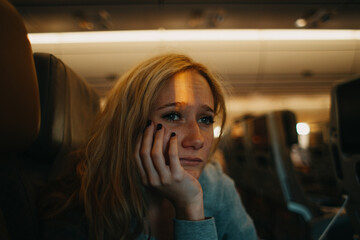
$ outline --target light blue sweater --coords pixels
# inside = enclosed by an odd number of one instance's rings
[[[221,167],[216,163],[210,163],[206,165],[199,179],[203,189],[204,197],[204,204],[206,220],[200,221],[187,221],[174,219],[174,234],[176,240],[215,240],[219,239],[224,240],[239,240],[243,239],[250,240],[258,239],[255,228],[251,219],[246,212],[232,180],[222,172]],[[137,239],[141,240],[148,238],[143,235]]]

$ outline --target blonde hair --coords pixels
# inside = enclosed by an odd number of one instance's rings
[[[105,107],[99,117],[93,134],[85,149],[84,156],[78,167],[78,172],[81,178],[81,183],[79,196],[84,205],[85,213],[89,221],[90,236],[94,236],[95,239],[133,239],[145,230],[144,221],[146,215],[147,205],[144,193],[135,162],[134,155],[135,146],[145,127],[150,115],[151,107],[165,83],[177,73],[189,70],[195,70],[206,79],[213,93],[216,114],[221,117],[221,127],[225,124],[226,112],[223,92],[218,80],[205,66],[194,61],[185,55],[175,54],[167,54],[151,58],[143,62],[122,76],[109,94]]]

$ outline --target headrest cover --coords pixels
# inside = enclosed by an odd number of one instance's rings
[[[61,156],[66,154],[73,150],[83,146],[87,139],[96,115],[99,111],[99,96],[86,82],[60,60],[51,54],[39,53],[35,53],[34,57],[38,80],[39,85],[42,121],[39,136],[32,148],[30,153],[43,162],[50,162]]]
[[[0,147],[1,151],[20,151],[24,150],[33,143],[38,134],[40,123],[40,108],[38,87],[37,82],[31,47],[27,35],[26,29],[20,16],[13,6],[12,6],[5,0],[0,0],[0,81],[0,109],[1,113],[0,122]]]

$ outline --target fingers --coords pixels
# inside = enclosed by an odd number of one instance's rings
[[[177,137],[175,133],[172,133],[169,142],[168,150],[166,154],[168,155],[169,164],[167,166],[164,154],[164,137],[165,131],[161,124],[158,124],[155,128],[155,124],[151,123],[145,130],[144,133],[137,143],[135,150],[136,152],[135,156],[137,164],[142,181],[145,185],[155,186],[166,185],[170,184],[174,180],[180,180],[182,175],[182,167],[179,161],[177,143]]]
[[[181,166],[178,154],[177,137],[175,133],[173,132],[171,135],[169,142],[169,160],[170,170],[172,175],[174,179],[179,180],[180,177],[181,179],[182,167],[183,166]]]
[[[164,129],[161,124],[158,124],[156,128],[155,136],[154,137],[153,146],[151,152],[151,158],[158,175],[162,184],[166,184],[169,183],[171,177],[170,174],[169,168],[166,164],[166,162],[163,151],[164,147],[164,133],[165,133]]]
[[[139,153],[140,155],[140,160],[142,164],[144,171],[146,175],[147,183],[151,185],[158,184],[160,180],[159,181],[160,178],[154,165],[153,162],[151,155],[152,155],[152,150],[154,135],[154,130],[155,126],[152,122],[146,129],[143,135],[142,140],[140,147]]]
[[[187,209],[191,209],[190,213],[198,212],[197,208],[198,204],[203,213],[202,189],[200,184],[196,179],[186,172],[182,166],[181,166],[178,154],[178,138],[175,133],[172,133],[169,140],[164,137],[165,133],[165,129],[159,125],[155,126],[152,122],[145,130],[135,147],[135,155],[136,161],[142,181],[146,185],[159,191],[162,195],[170,200],[176,209],[177,215],[183,218],[192,220],[192,216],[188,216]],[[165,151],[164,142],[164,138],[168,144],[167,148]],[[168,161],[168,165],[165,160],[165,155]]]

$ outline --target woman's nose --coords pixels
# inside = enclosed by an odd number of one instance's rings
[[[204,137],[198,124],[197,121],[193,121],[195,122],[190,122],[184,126],[184,136],[182,142],[182,147],[187,148],[199,149],[203,147],[204,143]]]

